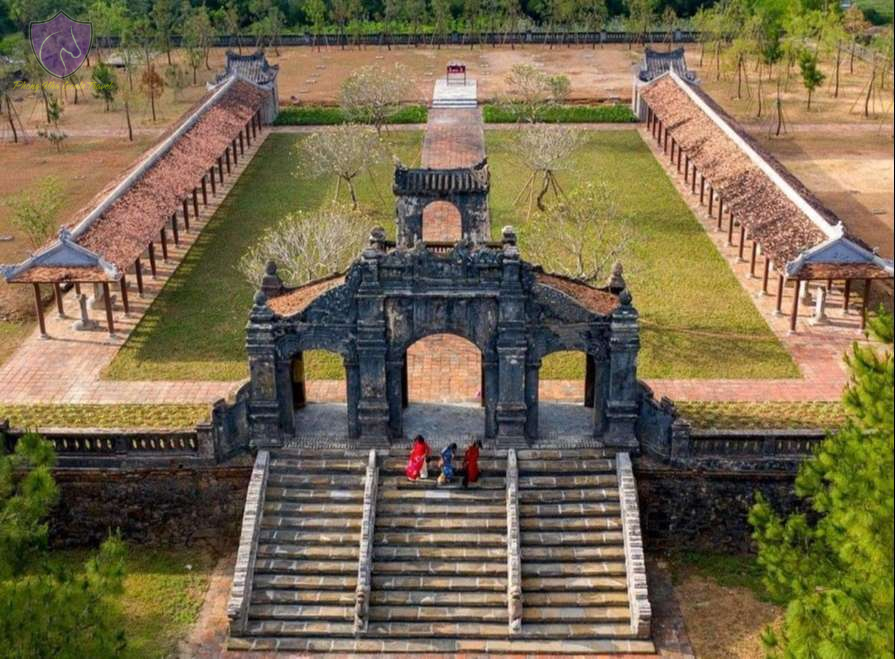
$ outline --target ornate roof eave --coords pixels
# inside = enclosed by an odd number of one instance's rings
[[[115,265],[105,260],[98,254],[76,243],[73,238],[73,233],[66,227],[62,227],[59,232],[57,240],[34,254],[24,261],[15,265],[0,266],[0,272],[8,282],[12,281],[28,270],[38,267],[79,268],[99,268],[112,280],[120,279],[121,273]]]
[[[891,277],[895,271],[892,260],[882,258],[876,251],[872,251],[856,243],[845,236],[840,224],[835,227],[839,229],[839,236],[834,236],[804,252],[785,266],[786,275],[790,277],[795,276],[806,265],[810,263],[841,264],[874,264]]]

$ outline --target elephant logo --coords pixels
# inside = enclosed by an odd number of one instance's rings
[[[91,44],[92,34],[92,25],[87,22],[79,22],[72,19],[60,10],[55,16],[45,22],[30,22],[30,39],[33,50],[38,60],[47,72],[57,77],[64,78],[74,73],[86,59]]]

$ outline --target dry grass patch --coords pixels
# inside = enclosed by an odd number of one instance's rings
[[[190,428],[210,417],[210,405],[201,404],[32,404],[28,405],[0,405],[0,420],[8,419],[11,426],[17,428],[59,427],[74,428],[137,428],[170,429]]]
[[[829,402],[824,401],[810,402],[745,402],[684,401],[675,403],[682,416],[698,429],[822,429],[827,430],[839,428],[845,423],[846,416],[844,408],[839,401]]]

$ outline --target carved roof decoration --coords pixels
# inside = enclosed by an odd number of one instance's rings
[[[181,208],[182,203],[225,149],[240,132],[263,103],[268,94],[249,83],[233,76],[210,92],[195,106],[120,178],[101,191],[56,238],[18,265],[4,267],[2,272],[9,282],[28,282],[39,276],[41,281],[113,281],[144,252],[149,242],[158,240],[160,231]],[[85,267],[84,258],[93,262]],[[101,271],[105,276],[97,280]],[[85,279],[74,279],[82,274]]]
[[[696,74],[688,69],[685,57],[685,49],[681,47],[671,51],[663,52],[646,47],[637,77],[644,82],[648,82],[671,70],[688,82],[692,83],[697,81]]]
[[[443,169],[410,169],[399,165],[395,170],[393,190],[396,195],[447,195],[461,193],[488,193],[490,183],[490,175],[486,158],[475,165],[467,168]]]
[[[227,50],[225,70],[218,77],[219,82],[232,75],[262,87],[269,87],[274,84],[279,72],[279,65],[270,65],[263,51],[257,50],[251,54],[245,55],[239,54],[231,50]]]
[[[643,88],[641,96],[690,160],[720,196],[724,204],[746,228],[749,237],[761,246],[762,253],[770,258],[779,273],[792,278],[809,278],[809,271],[804,269],[807,264],[823,263],[833,279],[851,277],[857,264],[866,266],[861,272],[874,272],[874,277],[893,277],[893,262],[880,257],[861,240],[847,232],[839,217],[821,202],[790,172],[752,138],[700,88],[689,84],[670,70]]]

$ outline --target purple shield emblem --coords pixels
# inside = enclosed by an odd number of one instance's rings
[[[44,22],[30,22],[30,37],[33,50],[38,60],[49,73],[58,77],[66,77],[75,72],[86,59],[92,39],[92,27],[90,23],[75,21],[61,11],[49,20]]]

